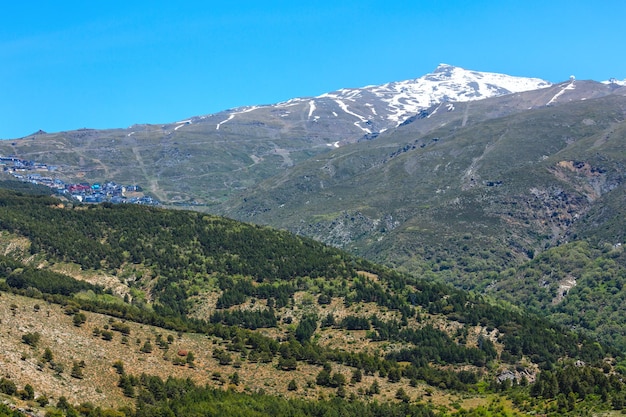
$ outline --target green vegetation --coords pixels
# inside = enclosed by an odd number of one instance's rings
[[[14,382],[4,377],[0,378],[0,392],[1,392],[8,395],[13,395],[17,393],[17,388]]]
[[[383,133],[374,140],[348,145],[308,160],[221,205],[220,212],[235,218],[287,229],[339,247],[423,279],[445,282],[546,314],[566,326],[586,330],[600,340],[626,348],[622,288],[626,260],[618,246],[626,242],[626,217],[624,213],[626,128],[623,96],[606,94],[589,83],[584,87],[599,94],[597,98],[545,107],[528,107],[537,97],[531,93],[457,105],[456,111],[432,114],[430,118],[415,117],[397,129]]]
[[[218,378],[238,388],[246,383],[237,368],[271,363],[275,372],[289,375],[282,387],[295,396],[314,388],[332,391],[334,399],[315,401],[279,398],[250,390],[245,394],[198,386],[189,381],[126,374],[123,362],[115,362],[121,393],[137,403],[134,409],[121,411],[129,415],[189,415],[213,411],[226,415],[299,414],[433,415],[437,409],[411,399],[410,388],[422,384],[442,391],[472,393],[488,391],[515,398],[518,409],[538,411],[557,403],[555,410],[573,412],[588,406],[621,409],[625,404],[621,379],[626,372],[620,353],[612,347],[536,315],[496,305],[480,295],[382,267],[302,237],[197,213],[132,206],[60,206],[58,199],[0,191],[0,225],[13,234],[32,241],[28,258],[0,256],[1,289],[61,305],[72,329],[91,322],[82,310],[111,315],[106,325],[89,324],[94,336],[113,344],[130,335],[138,342],[132,349],[147,358],[175,341],[173,336],[137,337],[128,322],[154,325],[177,332],[194,332],[213,340],[212,355],[225,374]],[[114,295],[113,291],[51,270],[56,265],[78,265],[81,273],[116,275],[120,284],[146,297]],[[78,360],[64,364],[56,361],[52,351],[39,351],[59,378],[66,376],[79,381],[88,377],[88,369]],[[539,255],[521,274],[545,265],[549,256],[568,269],[566,254],[592,249],[577,246]],[[354,334],[364,335],[359,343],[371,343],[375,350],[345,343],[319,343],[323,336]],[[204,316],[193,314],[197,298],[212,293],[216,305]],[[171,363],[193,369],[199,365],[194,352],[182,350]],[[290,376],[305,367],[316,367],[312,387]],[[391,384],[393,403],[381,405],[373,399],[381,395],[381,383]],[[590,252],[588,262],[579,253],[570,257],[581,269],[597,261]],[[518,375],[497,383],[498,369],[515,369]],[[36,349],[40,340],[36,333],[23,334],[23,342]],[[369,380],[357,398],[349,384],[362,384],[365,377]],[[519,375],[535,372],[537,383],[529,384]],[[601,264],[605,268],[616,253],[608,249]],[[7,379],[0,386],[16,395]],[[48,396],[42,394],[34,401],[46,405]],[[506,413],[494,405],[490,414]],[[458,410],[461,416],[481,412]],[[271,327],[274,334],[255,331]],[[336,321],[333,311],[343,311]]]
[[[137,378],[133,378],[137,384],[137,411],[126,415],[134,417],[146,417],[168,415],[208,415],[231,416],[326,416],[331,415],[368,417],[399,416],[436,416],[431,408],[422,404],[383,404],[337,399],[322,401],[312,401],[292,400],[256,393],[243,394],[230,391],[215,390],[197,386],[190,381],[170,378],[164,381],[157,377],[151,377],[144,374]]]
[[[578,241],[552,248],[541,254],[531,261],[517,269],[508,269],[497,276],[497,283],[491,289],[499,298],[522,304],[535,311],[550,316],[552,320],[572,328],[583,329],[622,350],[626,349],[626,255],[621,247],[607,244],[597,248],[586,242]]]
[[[36,332],[34,333],[29,333],[31,332],[24,334],[22,337],[22,341],[26,344],[32,347],[36,347],[38,344],[40,340],[40,334]]]
[[[6,405],[4,404],[0,404],[0,417],[22,417],[26,415],[24,414],[23,414],[17,411],[18,410],[13,410]]]
[[[248,276],[259,282],[273,283],[282,282],[277,286],[268,285],[260,287],[255,291],[232,288],[222,295],[221,307],[232,303],[229,298],[240,299],[239,294],[274,298],[280,306],[293,290],[288,283],[299,277],[350,277],[349,267],[344,263],[348,256],[307,239],[296,237],[287,233],[234,222],[230,220],[189,212],[158,210],[129,205],[111,205],[58,208],[58,200],[43,197],[19,196],[0,190],[0,228],[24,235],[31,240],[31,254],[43,252],[52,259],[80,264],[82,268],[116,270],[124,265],[141,264],[149,266],[153,276],[157,278],[153,289],[158,302],[153,305],[154,311],[163,316],[185,316],[188,311],[187,297],[213,275]],[[97,293],[102,291],[87,283],[69,280],[61,275],[52,273],[48,276],[37,275],[41,281],[35,283],[31,268],[9,275],[6,283],[15,288],[35,287],[48,294],[68,295],[90,289]],[[14,271],[20,267],[7,260],[0,267]]]

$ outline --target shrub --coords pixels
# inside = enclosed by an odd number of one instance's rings
[[[318,304],[322,305],[326,305],[330,304],[332,300],[330,296],[326,294],[322,293],[324,294],[320,294],[318,298]]]
[[[36,347],[40,340],[40,334],[37,332],[33,333],[27,333],[22,336],[22,341],[26,344],[33,347]]]
[[[153,351],[153,347],[150,341],[146,341],[140,350],[143,353],[150,353]]]
[[[73,318],[73,322],[74,326],[79,327],[81,327],[86,321],[86,315],[83,313],[82,312],[74,314]]]
[[[26,384],[24,387],[23,391],[19,392],[23,400],[30,400],[34,399],[34,389],[30,384]]]
[[[125,373],[124,370],[124,366],[122,361],[120,360],[118,360],[112,365],[114,369],[115,368],[117,373],[121,375]]]
[[[8,395],[15,395],[17,392],[17,388],[14,382],[10,380],[3,377],[1,378],[0,379],[0,392],[1,392]]]
[[[79,379],[83,379],[83,372],[79,362],[75,361],[74,360],[71,372],[71,376],[74,378]]]
[[[48,348],[46,348],[43,355],[42,359],[46,362],[51,362],[53,359],[53,355],[50,349]]]
[[[119,332],[126,336],[130,335],[131,330],[129,325],[125,323],[119,322],[113,322],[111,325],[112,330],[118,331]]]

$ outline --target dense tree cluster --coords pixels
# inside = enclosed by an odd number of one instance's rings
[[[16,410],[12,410],[11,408],[4,404],[0,404],[0,417],[23,417],[26,415]]]
[[[606,244],[595,247],[584,241],[576,241],[547,250],[525,265],[517,269],[510,269],[501,273],[499,279],[504,283],[497,287],[499,296],[528,306],[533,310],[549,316],[554,320],[564,325],[588,330],[599,336],[602,340],[610,342],[622,350],[626,349],[626,254],[622,246]],[[577,284],[569,289],[562,288],[561,283]]]
[[[290,282],[280,282],[257,284],[253,284],[252,280],[241,277],[237,279],[221,274],[218,276],[219,288],[223,291],[216,303],[216,308],[227,308],[244,303],[250,297],[254,297],[273,301],[275,308],[281,308],[286,306],[296,290],[296,287]]]
[[[624,390],[624,384],[620,376],[613,374],[608,374],[598,369],[583,365],[578,365],[570,363],[565,366],[558,367],[554,370],[542,372],[532,386],[530,391],[532,396],[547,398],[555,398],[560,395],[567,397],[573,394],[577,399],[584,400],[587,396],[594,395],[598,395],[606,402],[611,395],[621,406],[618,408],[623,408],[626,403],[623,402],[626,398]]]
[[[295,338],[301,343],[309,341],[309,340],[317,328],[317,323],[318,319],[317,315],[311,314],[313,315],[305,315],[301,320],[296,328],[295,333]]]
[[[339,324],[339,327],[349,330],[370,330],[370,322],[367,318],[359,316],[349,315],[344,317]]]
[[[131,205],[72,206],[59,209],[59,201],[53,198],[27,195],[19,195],[0,189],[0,228],[27,236],[31,241],[31,250],[33,254],[43,251],[54,259],[78,263],[85,269],[117,269],[125,262],[148,265],[158,279],[154,288],[157,299],[154,308],[163,316],[186,315],[188,308],[186,300],[190,291],[190,280],[205,279],[211,274],[236,275],[251,277],[258,282],[281,284],[245,288],[245,280],[236,288],[228,289],[220,302],[221,307],[227,307],[241,300],[241,295],[275,299],[277,306],[284,306],[294,290],[287,283],[299,277],[351,277],[348,255],[311,240],[280,231],[240,223],[230,220],[193,212],[160,209]],[[20,281],[16,279],[13,286],[32,285],[25,277]],[[56,285],[66,294],[74,289]]]
[[[102,293],[103,289],[83,281],[79,281],[65,275],[51,271],[36,268],[24,265],[5,256],[0,255],[0,269],[6,277],[6,284],[14,288],[19,289],[36,288],[40,291],[47,294],[58,294],[67,296],[75,294],[82,291],[93,291],[97,293]]]
[[[130,417],[143,417],[181,415],[210,415],[246,417],[277,416],[294,416],[391,417],[409,416],[416,417],[434,417],[436,413],[428,406],[420,404],[363,402],[359,401],[349,401],[338,398],[331,400],[310,401],[295,399],[289,399],[261,394],[246,394],[197,386],[189,380],[170,378],[164,381],[159,378],[142,375],[137,379],[136,396],[137,407]]]
[[[481,367],[485,365],[487,361],[497,357],[497,353],[493,347],[493,343],[485,339],[480,348],[467,347],[456,342],[444,332],[429,325],[419,329],[402,329],[393,339],[410,343],[413,347],[404,348],[396,352],[391,353],[386,357],[399,361],[407,361],[419,366],[432,362],[444,364],[448,363],[459,364],[467,363]],[[491,349],[486,349],[488,345]]]
[[[273,309],[265,309],[261,310],[234,310],[216,311],[211,315],[210,320],[211,323],[219,323],[231,326],[239,326],[253,330],[259,328],[275,327],[278,321]]]

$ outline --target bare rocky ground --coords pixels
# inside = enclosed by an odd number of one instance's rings
[[[228,381],[228,376],[237,371],[242,382],[237,386],[229,387],[238,390],[264,388],[269,394],[285,390],[290,379],[295,378],[301,387],[306,384],[305,379],[313,379],[318,371],[316,367],[300,365],[298,373],[276,372],[272,364],[250,364],[237,369],[233,366],[220,366],[212,356],[213,349],[220,342],[198,334],[178,334],[163,329],[127,322],[131,329],[127,344],[122,344],[122,334],[114,331],[112,340],[108,341],[93,335],[94,326],[102,330],[111,324],[109,316],[85,312],[88,321],[79,328],[74,326],[71,315],[66,315],[62,306],[2,292],[0,304],[0,344],[4,347],[0,357],[2,376],[12,379],[21,390],[27,382],[35,388],[35,396],[45,395],[54,403],[61,396],[66,396],[71,403],[89,402],[106,407],[116,407],[130,402],[116,385],[119,377],[112,365],[119,360],[123,362],[125,371],[130,374],[139,375],[143,373],[160,376],[164,379],[171,375],[182,378],[190,378],[196,382],[225,386],[223,382],[213,381],[213,372],[220,372],[224,381]],[[172,363],[182,351],[191,352],[195,355],[194,367]],[[42,359],[46,348],[51,350],[54,363],[62,364],[63,370],[60,374]],[[73,361],[85,361],[82,380],[71,376]],[[41,337],[35,348],[23,343],[22,336],[30,333],[39,333]],[[165,340],[170,335],[175,339],[166,350],[160,349],[154,341],[159,333]],[[139,351],[147,339],[151,341],[154,348],[150,354]]]
[[[117,384],[119,377],[112,365],[117,361],[123,361],[125,372],[135,375],[146,374],[159,376],[164,379],[170,376],[189,378],[200,384],[248,392],[262,391],[274,395],[284,395],[310,399],[327,398],[335,395],[335,390],[314,385],[315,377],[322,367],[298,363],[297,371],[289,372],[278,370],[275,363],[252,363],[239,359],[236,352],[231,352],[234,359],[232,365],[221,365],[211,356],[215,348],[223,348],[221,339],[195,334],[181,334],[150,326],[127,322],[131,332],[123,344],[122,334],[114,330],[112,340],[108,341],[92,333],[95,327],[103,330],[117,320],[104,315],[84,312],[88,320],[79,328],[73,325],[72,315],[66,315],[63,306],[8,293],[0,293],[0,360],[1,376],[13,380],[20,390],[28,383],[35,388],[35,397],[45,394],[53,405],[63,395],[73,404],[90,402],[98,406],[114,408],[132,404],[132,400],[125,397]],[[421,384],[411,388],[408,383],[392,384],[377,375],[364,375],[362,382],[346,386],[347,395],[354,394],[365,399],[362,394],[376,379],[382,391],[372,399],[379,401],[393,401],[397,389],[402,387],[412,399],[448,405],[454,402],[478,401],[476,397],[464,399]],[[384,344],[374,346],[365,342],[364,332],[341,333],[335,330],[320,330],[322,344],[366,344],[365,349],[387,349]],[[185,359],[178,354],[191,351],[195,358],[193,367],[174,364]],[[83,379],[71,376],[74,361],[84,361]],[[35,348],[23,342],[22,335],[40,333],[40,339]],[[173,340],[166,350],[160,349],[154,341],[159,334],[165,339],[172,335]],[[349,382],[352,369],[333,363],[333,372],[341,372]],[[150,340],[154,348],[150,354],[139,351],[146,340]],[[229,377],[237,371],[240,381],[238,385],[229,384]],[[297,383],[298,391],[288,391],[287,387],[292,378]],[[52,362],[46,362],[43,357],[47,347],[53,356]],[[15,405],[36,408],[33,401],[19,402]],[[53,369],[53,364],[60,364],[63,372]],[[485,397],[480,402],[489,400]]]

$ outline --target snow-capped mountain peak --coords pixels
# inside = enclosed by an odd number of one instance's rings
[[[533,78],[517,77],[495,73],[472,71],[441,63],[433,72],[416,79],[389,83],[378,86],[364,88],[372,93],[388,104],[390,111],[388,115],[389,120],[399,124],[412,115],[422,110],[443,102],[450,101],[460,102],[478,100],[501,95],[548,87],[552,84],[541,79]]]
[[[310,98],[296,98],[271,106],[252,106],[229,110],[216,124],[216,131],[247,113],[247,118],[266,112],[270,108],[280,109],[276,112],[282,123],[294,118],[301,122],[302,114],[311,126],[330,123],[337,128],[342,122],[346,125],[345,141],[355,140],[360,135],[376,134],[397,126],[412,116],[435,105],[451,101],[460,102],[484,99],[491,97],[549,87],[550,83],[541,79],[518,77],[495,73],[472,71],[446,64],[440,64],[433,72],[415,79],[359,88],[345,88]]]
[[[493,91],[505,91],[509,93],[527,91],[545,87],[549,87],[551,83],[537,78],[517,77],[503,74],[468,70],[446,64],[440,64],[431,74],[427,74],[416,80],[424,85],[424,82],[428,81],[440,84],[450,88],[454,87],[456,91],[461,93],[461,97],[465,94],[462,90],[467,87],[476,88],[472,83],[478,83],[478,87],[486,87]]]

